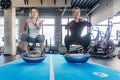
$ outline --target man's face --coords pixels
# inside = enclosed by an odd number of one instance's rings
[[[31,16],[32,18],[36,18],[38,15],[38,11],[36,9],[32,9],[31,12]]]
[[[75,9],[73,13],[73,15],[75,18],[80,17],[80,13],[79,9]]]

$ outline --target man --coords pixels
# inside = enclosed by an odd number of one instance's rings
[[[73,20],[69,23],[66,25],[66,29],[69,29],[71,33],[71,36],[67,35],[65,38],[65,44],[67,51],[67,53],[69,53],[70,45],[73,44],[82,45],[84,49],[85,50],[86,50],[90,42],[90,35],[87,35],[83,37],[81,37],[81,34],[84,27],[85,26],[91,27],[92,26],[90,22],[83,20],[85,19],[81,17],[80,8],[79,7],[75,7],[72,12],[73,14],[74,20]]]

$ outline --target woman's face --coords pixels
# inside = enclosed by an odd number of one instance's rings
[[[80,10],[79,9],[75,9],[73,13],[73,15],[75,18],[80,17]]]
[[[30,13],[31,14],[31,18],[37,18],[38,14],[38,11],[36,9],[32,9]]]

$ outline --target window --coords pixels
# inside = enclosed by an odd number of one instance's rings
[[[43,27],[41,31],[40,29],[40,33],[44,35],[45,37],[46,42],[47,40],[47,45],[50,46],[54,46],[55,44],[55,19],[53,18],[42,18],[39,20],[44,20],[43,25]]]
[[[99,29],[103,34],[100,35],[104,37],[106,35],[104,35],[106,32],[106,30],[108,26],[108,20],[109,19],[105,20],[99,23],[95,26],[94,25],[95,30],[97,30],[98,27]],[[93,36],[92,38],[95,38],[98,32],[97,31],[93,31],[92,30]],[[97,27],[97,28],[96,29],[96,27]]]
[[[62,19],[62,25],[66,25],[68,23],[68,19],[67,18],[63,18],[65,19]]]
[[[108,24],[108,20],[109,19],[105,20],[97,24],[98,25],[107,25]]]
[[[19,26],[18,19],[17,17],[15,22],[16,24],[16,39],[18,42],[19,34],[19,29],[18,24]]]
[[[99,23],[95,26],[93,27],[98,27],[99,29],[99,30],[103,32],[103,35],[102,36],[104,37],[107,29],[109,25],[108,26],[108,21],[109,19],[108,19],[106,20],[105,20]],[[116,31],[116,29],[112,27],[112,31],[110,35],[111,35],[111,39],[112,38],[116,37],[114,36]],[[96,36],[97,32],[93,31],[94,37]],[[111,19],[110,19],[111,22],[113,20]]]
[[[119,23],[120,25],[120,16],[114,16],[112,21],[114,22],[112,23]]]
[[[112,39],[116,45],[117,45],[120,38],[120,27],[119,29],[120,25],[120,16],[114,16],[112,20],[111,18],[112,24],[113,22],[112,30],[110,35],[110,39]],[[99,31],[103,31],[105,33],[108,26],[108,18],[107,20],[100,22],[102,23],[96,24],[98,25],[94,27],[97,27],[101,30]],[[94,33],[95,36],[97,33]],[[117,34],[117,32],[118,32],[118,33]],[[103,34],[103,36],[104,36],[104,35]]]
[[[64,39],[67,34],[67,29],[66,31],[65,27],[67,24],[69,22],[73,20],[73,18],[62,18],[61,22],[62,24],[62,43],[63,47],[65,44],[64,43]]]
[[[3,40],[4,34],[4,18],[2,17],[0,17],[0,46],[3,46],[4,44]]]
[[[67,36],[67,30],[65,30],[65,26],[62,26],[62,45],[64,45],[64,40],[66,34]]]
[[[43,18],[40,20],[44,20],[43,24],[46,25],[54,25],[55,23],[55,19],[51,18],[49,19]]]
[[[55,35],[54,37],[55,31],[55,30],[54,26],[43,26],[43,33],[45,36],[46,41],[47,39],[48,46],[54,46],[55,44],[55,39],[54,41]]]
[[[120,32],[120,27],[119,29],[120,25],[120,24],[114,24],[112,28],[112,32],[111,35],[113,38],[114,39],[120,39],[120,33],[118,33],[116,32],[119,31]]]
[[[120,27],[119,29],[120,25],[120,16],[114,16],[112,21],[113,21],[112,33],[111,34],[113,38],[113,39],[120,40]]]

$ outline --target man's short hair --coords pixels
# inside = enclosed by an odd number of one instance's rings
[[[76,8],[73,8],[72,12],[73,14],[75,10],[78,9],[80,12],[80,8],[78,7],[74,7]]]

